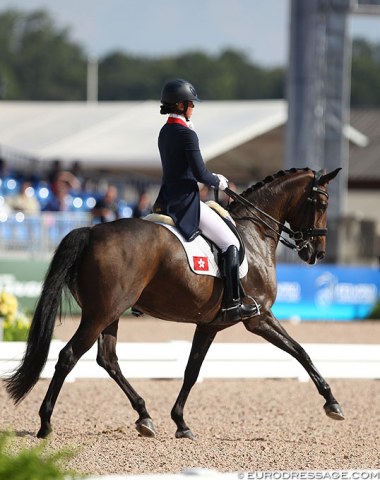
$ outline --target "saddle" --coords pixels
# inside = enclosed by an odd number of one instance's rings
[[[219,265],[219,258],[220,250],[214,243],[200,233],[194,239],[187,241],[180,233],[176,227],[171,217],[163,214],[151,213],[142,219],[148,221],[160,224],[172,232],[180,241],[187,255],[189,265],[194,273],[211,275],[217,277],[221,277]],[[225,222],[232,231],[239,241],[240,247],[239,251],[240,259],[240,264],[239,275],[241,279],[248,273],[248,264],[245,255],[245,248],[243,242],[232,218],[227,211],[215,201],[210,201],[206,204],[215,211]]]
[[[204,237],[201,233],[190,241],[185,240],[176,227],[171,217],[160,213],[151,213],[141,219],[159,224],[172,232],[178,239],[181,243],[185,251],[190,269],[195,273],[201,275],[209,275],[221,278],[222,276],[219,263],[220,255],[220,249],[212,242],[208,238]],[[248,272],[248,263],[245,254],[245,249],[244,244],[236,227],[234,221],[227,211],[215,201],[210,201],[206,204],[215,210],[227,224],[239,241],[240,247],[239,252],[240,260],[239,275],[240,279],[246,276]],[[131,312],[134,316],[139,317],[143,315],[141,311],[132,306]]]

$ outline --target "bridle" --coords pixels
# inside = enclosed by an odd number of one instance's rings
[[[319,181],[324,172],[323,170],[314,173],[313,181],[309,195],[307,199],[307,205],[311,207],[310,215],[311,219],[311,226],[303,229],[295,230],[288,227],[283,223],[277,220],[242,196],[227,187],[225,193],[246,208],[255,219],[259,221],[277,235],[280,242],[289,248],[298,252],[306,248],[314,237],[323,236],[327,236],[327,228],[316,228],[314,224],[314,220],[317,207],[318,194],[322,194],[328,199],[330,195],[319,187]],[[276,224],[281,228],[279,232],[269,224],[260,216],[255,212],[259,212],[260,214]],[[285,232],[294,242],[289,241],[287,238],[283,237],[282,232]],[[309,209],[306,207],[301,225],[304,221]],[[251,217],[245,217],[239,219],[251,219]]]
[[[329,196],[328,193],[319,187],[319,180],[324,172],[321,170],[314,173],[312,185],[307,201],[311,208],[312,225],[307,228],[298,230],[294,230],[288,227],[283,223],[277,220],[242,196],[228,188],[225,189],[225,193],[246,208],[255,219],[259,221],[272,231],[278,236],[280,242],[289,248],[298,252],[307,247],[313,238],[319,236],[327,236],[327,228],[316,228],[314,225],[314,221],[317,205],[317,198],[318,194],[323,194],[328,200]],[[262,215],[276,224],[280,227],[280,233],[255,212],[251,210],[254,209]],[[291,242],[282,235],[284,231],[295,242]],[[304,220],[308,209],[305,209],[304,216]]]

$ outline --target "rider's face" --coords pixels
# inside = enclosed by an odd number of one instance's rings
[[[180,108],[184,113],[189,120],[191,116],[192,116],[194,107],[194,103],[192,101],[188,101],[188,107],[185,113],[184,109],[185,107],[183,102],[180,102],[179,105]]]
[[[188,107],[186,113],[188,118],[190,118],[192,116],[194,107],[194,103],[192,101],[188,101]]]

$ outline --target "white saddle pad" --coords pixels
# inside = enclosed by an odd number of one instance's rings
[[[185,240],[183,236],[179,232],[176,227],[153,219],[153,215],[148,215],[145,219],[161,225],[166,228],[178,238],[182,245],[186,253],[191,270],[195,273],[201,275],[209,275],[220,278],[221,276],[217,261],[217,252],[214,253],[211,249],[207,241],[200,235],[190,242]],[[248,272],[248,263],[245,256],[239,268],[239,275],[241,279],[246,276]]]

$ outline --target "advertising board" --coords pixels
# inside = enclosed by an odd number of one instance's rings
[[[317,265],[312,266],[281,264],[277,266],[278,291],[277,298],[273,308],[274,314],[280,319],[319,320],[349,320],[366,318],[379,298],[380,286],[380,270],[376,268],[353,266]],[[41,292],[42,283],[50,261],[0,259],[0,291],[5,290],[16,295],[21,305],[28,310],[32,311]],[[79,309],[73,300],[71,308],[72,313],[78,313]]]

